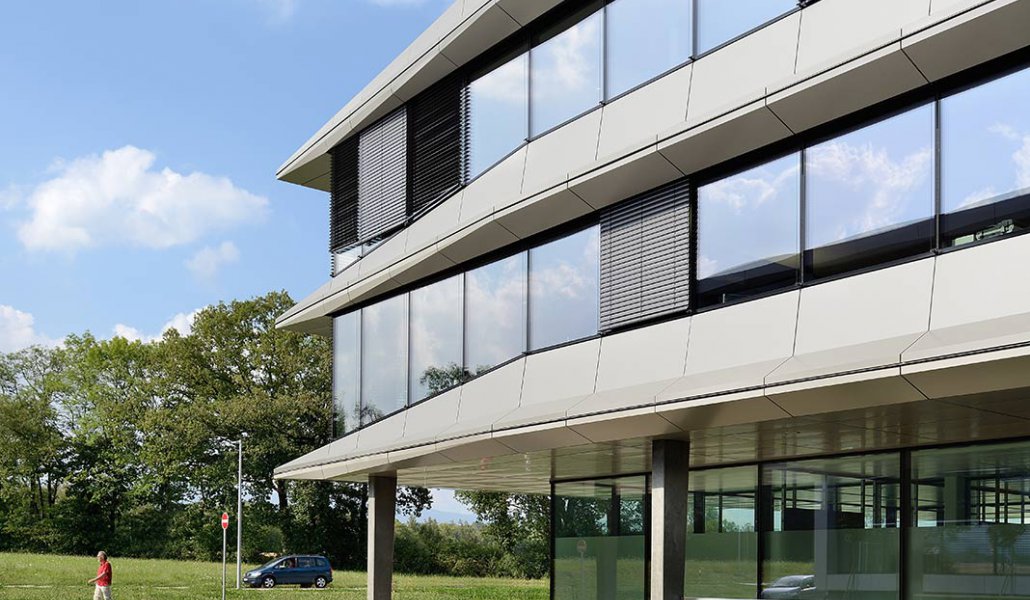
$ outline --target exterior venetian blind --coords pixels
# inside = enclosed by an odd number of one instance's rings
[[[407,216],[407,125],[406,110],[401,108],[361,133],[359,137],[358,162],[358,237],[363,242],[373,239],[404,223]]]
[[[688,180],[681,180],[618,204],[604,211],[601,216],[600,320],[601,329],[605,331],[689,308],[691,247],[690,188]]]
[[[461,78],[453,77],[437,84],[414,99],[410,105],[409,126],[411,130],[412,158],[411,193],[412,213],[416,215],[430,208],[458,189],[466,181],[467,171],[465,156],[466,143],[464,122],[466,111],[467,94]]]
[[[330,214],[330,252],[334,254],[358,243],[358,141],[356,137],[343,142],[330,151],[331,169]]]

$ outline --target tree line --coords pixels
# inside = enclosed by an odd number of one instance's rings
[[[247,300],[222,303],[200,310],[186,335],[170,328],[159,340],[148,342],[98,338],[88,333],[68,336],[58,347],[34,347],[0,355],[0,551],[90,554],[105,548],[119,556],[211,560],[219,557],[221,538],[218,516],[224,511],[235,514],[237,470],[236,440],[244,437],[244,559],[253,560],[284,553],[321,553],[330,557],[335,568],[363,568],[365,560],[367,487],[362,483],[277,481],[272,469],[332,441],[331,342],[325,338],[275,329],[275,318],[294,304],[284,291]],[[460,574],[540,576],[546,572],[546,500],[500,494],[469,493],[462,497],[480,518],[478,523],[449,526],[403,522],[398,532],[398,569]],[[421,488],[402,488],[397,502],[402,513],[414,518],[432,505],[429,491]],[[427,544],[439,546],[433,560],[421,560]],[[479,557],[476,561],[443,558],[449,556]]]

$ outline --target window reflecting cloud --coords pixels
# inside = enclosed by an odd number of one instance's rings
[[[536,135],[562,123],[598,104],[601,100],[602,36],[603,13],[599,11],[531,50],[531,88],[532,134]]]
[[[409,376],[410,398],[414,402],[459,383],[463,380],[462,359],[462,324],[463,316],[462,293],[462,277],[459,275],[412,291],[410,295],[410,372]]]
[[[471,83],[469,87],[469,136],[470,140],[469,161],[470,175],[475,177],[519,146],[528,137],[528,52],[515,58]]]
[[[531,349],[539,349],[595,335],[598,330],[599,308],[599,227],[594,227],[530,250],[530,335]]]
[[[703,53],[739,36],[797,7],[797,0],[698,0],[698,52]]]
[[[360,310],[333,318],[333,392],[336,427],[336,435],[341,435],[359,427],[360,403],[358,384],[359,380],[359,368],[360,344],[359,340]]]
[[[526,329],[526,253],[521,253],[468,272],[466,276],[466,365],[470,372],[477,373],[516,357],[524,352]]]
[[[810,148],[806,153],[806,182],[808,195],[807,248],[814,248],[862,236],[880,230],[897,227],[930,218],[933,213],[932,157],[933,139],[933,106],[927,105]]]
[[[403,408],[407,403],[407,352],[408,348],[407,305],[407,295],[402,295],[362,308],[362,352],[361,363],[362,423],[368,423]]]
[[[689,60],[692,50],[691,0],[617,0],[607,6],[607,91],[609,98],[618,95]]]

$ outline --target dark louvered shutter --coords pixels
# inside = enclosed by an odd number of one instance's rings
[[[331,167],[330,222],[330,252],[335,253],[344,250],[358,242],[358,138],[352,138],[341,143],[330,151]]]
[[[416,215],[428,209],[460,188],[466,178],[465,149],[466,145],[464,120],[466,112],[466,99],[465,86],[460,78],[452,77],[435,85],[418,96],[409,105],[409,127],[411,131],[412,157],[411,191],[412,213]]]
[[[407,217],[407,120],[405,108],[401,108],[361,133],[359,137],[358,168],[358,236],[362,242],[371,240],[403,224]]]
[[[681,180],[620,203],[604,211],[601,216],[601,329],[609,330],[689,308],[690,284],[690,189],[688,180]]]

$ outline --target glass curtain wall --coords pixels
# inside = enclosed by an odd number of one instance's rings
[[[1026,230],[1030,225],[1030,110],[1030,68],[945,98],[941,102],[941,194],[942,198],[941,239],[942,246],[956,246]]]
[[[410,323],[409,396],[412,403],[460,384],[468,379],[463,366],[463,277],[459,275],[415,290],[410,293]]]
[[[599,326],[599,274],[600,228],[596,226],[529,250],[529,275],[530,297],[529,338],[531,351],[595,335]]]
[[[524,252],[467,272],[465,281],[466,327],[466,367],[473,376],[525,353],[526,347],[526,317],[527,258]]]
[[[755,598],[758,590],[755,582],[757,570],[758,536],[756,532],[756,515],[758,480],[758,468],[753,466],[692,472],[689,477],[689,493],[687,523],[685,588],[685,598],[691,600],[715,600]]]
[[[801,186],[800,154],[796,153],[698,188],[698,224],[697,297],[701,307],[732,301],[795,284],[799,281]]]
[[[900,523],[899,519],[900,457],[895,454],[810,460],[773,465],[763,468],[761,510],[767,510],[765,517],[762,598],[846,598],[858,600],[883,600],[899,598]]]
[[[650,526],[648,508],[649,499],[647,478],[642,476],[561,483],[554,483],[553,491],[554,522],[552,600],[644,600],[647,595],[647,531]]]
[[[1030,444],[1021,443],[919,451],[913,453],[911,495],[914,512],[908,559],[909,598],[913,600],[1030,598],[1030,512],[1027,501],[1030,494]]]
[[[698,40],[697,53],[702,54],[720,45],[752,30],[799,6],[797,0],[734,0],[730,2],[726,0],[697,0]]]

